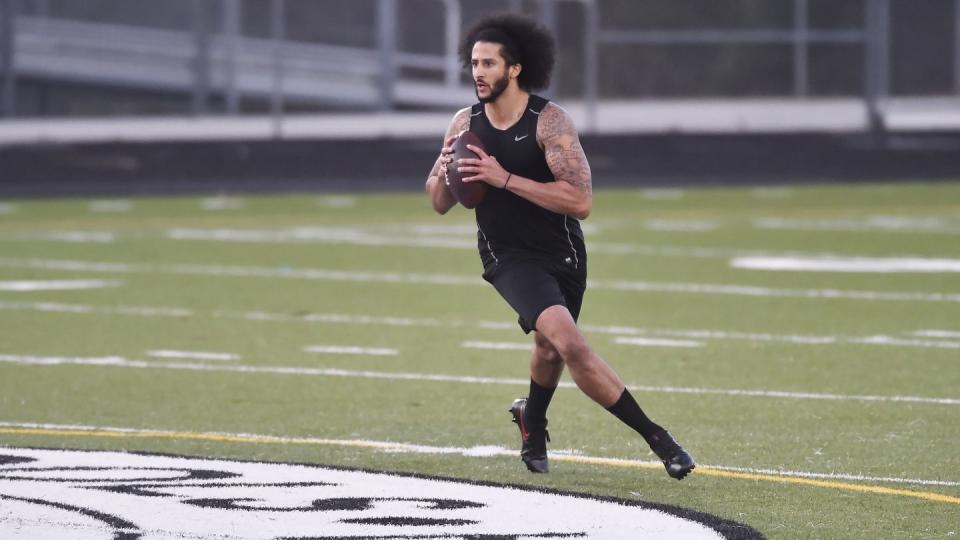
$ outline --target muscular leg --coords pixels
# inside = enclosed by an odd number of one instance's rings
[[[537,332],[537,339],[545,338],[559,355],[562,361],[559,370],[555,370],[557,381],[565,363],[569,369],[572,377],[579,388],[589,397],[606,408],[612,407],[619,399],[625,390],[625,386],[619,377],[607,363],[590,349],[586,341],[566,307],[559,305],[555,305],[543,311],[536,322]],[[532,365],[532,373],[535,377],[542,373],[534,370]],[[545,375],[553,375],[548,369],[542,369]]]
[[[564,363],[562,358],[559,353],[549,340],[539,332],[534,332],[534,348],[531,357],[530,368],[532,380],[542,387],[553,388],[557,386],[564,368]]]
[[[650,420],[636,402],[619,377],[605,361],[593,353],[566,307],[555,305],[542,312],[537,321],[536,327],[557,351],[565,363],[578,387],[586,394],[613,414],[624,423],[640,433],[661,460],[670,476],[682,480],[695,466],[692,457],[661,427]]]
[[[562,374],[564,367],[562,357],[546,338],[536,331],[534,337],[534,346],[530,363],[531,379],[527,402],[525,408],[526,423],[530,426],[545,426],[547,422],[546,413]]]
[[[564,368],[568,366],[575,383],[583,392],[641,435],[660,459],[671,477],[682,480],[695,466],[692,457],[661,427],[650,420],[636,402],[619,377],[608,364],[591,350],[567,308],[561,305],[554,305],[543,311],[537,319],[534,350],[531,360],[530,398],[515,400],[510,410],[520,429],[523,440],[521,458],[531,472],[544,473],[549,471],[546,448],[546,410]]]

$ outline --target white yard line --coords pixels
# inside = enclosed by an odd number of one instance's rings
[[[222,432],[199,432],[195,434],[232,439],[244,439],[254,442],[265,442],[285,444],[310,444],[322,446],[340,446],[368,448],[391,453],[415,453],[441,455],[460,455],[468,457],[516,457],[518,450],[492,445],[480,445],[468,447],[447,447],[389,441],[381,441],[362,439],[334,439],[315,437],[291,437],[276,435]],[[940,479],[928,479],[836,473],[827,473],[769,468],[751,468],[721,465],[698,464],[698,467],[734,472],[803,478],[856,481],[864,482],[952,487],[960,486],[960,481]],[[172,436],[179,433],[188,433],[181,430],[165,430],[87,425],[0,421],[0,427],[9,428],[60,431],[103,432],[144,436]],[[629,460],[585,455],[581,452],[570,450],[551,450],[551,455],[563,460],[567,456],[579,458],[595,463],[628,463],[648,465],[660,465],[654,460]]]
[[[412,234],[424,236],[442,235],[451,236],[459,236],[465,239],[474,239],[474,244],[478,226],[474,223],[446,223],[434,224],[436,223],[425,224],[421,224],[411,225],[399,225],[389,227],[392,231],[404,226]]]
[[[207,198],[201,199],[200,204],[201,208],[208,211],[221,211],[242,209],[245,205],[244,201],[241,199],[226,197],[209,197]]]
[[[48,270],[87,272],[124,273],[134,273],[136,266],[126,263],[109,263],[85,261],[39,259],[22,259],[0,258],[0,266],[11,268],[32,268]]]
[[[89,208],[91,212],[98,213],[126,213],[131,211],[133,206],[132,202],[128,200],[94,200],[89,203]]]
[[[20,280],[18,281],[0,281],[0,291],[30,292],[33,291],[52,291],[75,290],[120,287],[125,285],[125,282],[117,280]]]
[[[163,317],[187,317],[195,315],[193,311],[185,308],[145,306],[98,306],[79,304],[69,304],[53,302],[26,302],[0,301],[0,310],[16,310],[79,314],[103,314],[125,316]]]
[[[728,262],[731,267],[741,269],[776,271],[871,273],[953,273],[960,272],[960,259],[887,257],[883,258],[849,257],[789,257],[753,256],[751,257],[737,257]]]
[[[960,339],[960,331],[944,330],[937,330],[932,329],[928,330],[919,330],[912,333],[913,336],[919,337],[956,339]]]
[[[960,350],[960,342],[929,340],[903,339],[890,336],[881,335],[858,338],[850,338],[846,341],[853,343],[876,345],[899,346],[933,348]]]
[[[353,270],[307,269],[204,265],[195,264],[155,265],[62,260],[0,258],[0,267],[119,273],[150,273],[188,275],[297,279],[353,282],[422,285],[454,285],[487,286],[478,276],[441,274],[431,274]],[[636,281],[593,281],[588,284],[593,289],[622,291],[767,297],[912,302],[939,302],[960,303],[960,294],[822,289],[788,289],[741,285]]]
[[[631,291],[702,294],[762,297],[798,298],[815,299],[837,299],[875,301],[920,302],[941,302],[960,303],[960,294],[944,293],[898,292],[830,289],[788,289],[757,286],[693,283],[647,282],[639,281],[614,281],[612,282],[590,282],[589,286],[600,289]]]
[[[810,231],[863,232],[921,233],[954,234],[960,234],[960,220],[930,217],[871,216],[865,218],[801,219],[767,217],[753,220],[753,227],[761,229]]]
[[[661,189],[646,189],[641,191],[642,197],[649,200],[682,200],[685,196],[685,191],[680,189],[674,189],[665,188]]]
[[[352,196],[324,196],[322,197],[318,197],[316,201],[319,206],[339,209],[352,208],[356,206],[357,198]]]
[[[644,222],[644,229],[655,231],[678,232],[703,232],[714,231],[720,227],[720,222],[713,220],[697,220],[667,219],[651,219]]]
[[[300,227],[288,229],[194,229],[180,228],[167,231],[167,238],[177,240],[260,243],[319,243],[373,246],[443,248],[465,250],[476,250],[476,240],[463,239],[446,236],[431,237],[425,236],[399,236],[378,234],[357,228]]]
[[[451,230],[445,231],[434,227],[422,226],[411,229],[411,234],[398,235],[395,229],[386,234],[360,227],[321,227],[314,226],[277,229],[243,229],[177,228],[168,230],[165,234],[167,238],[174,240],[259,243],[317,243],[370,246],[436,248],[476,251],[476,227],[463,231],[464,227],[453,226]],[[592,253],[616,255],[664,256],[677,257],[731,257],[735,256],[768,255],[768,251],[758,250],[663,246],[592,242],[590,248]]]
[[[251,312],[216,312],[211,315],[197,314],[188,308],[144,306],[100,306],[46,302],[17,302],[0,300],[0,310],[45,312],[75,314],[102,314],[122,316],[169,317],[210,316],[217,318],[239,319],[257,321],[322,323],[379,326],[420,327],[479,328],[493,330],[513,331],[518,328],[516,322],[502,321],[480,321],[474,322],[446,319],[420,318],[322,313],[295,315],[255,311]],[[580,326],[586,332],[624,337],[628,336],[682,338],[678,341],[722,340],[774,342],[808,345],[856,344],[884,346],[942,349],[954,349],[960,346],[960,342],[900,338],[895,336],[841,336],[785,335],[714,330],[691,330],[609,326],[584,324]],[[927,332],[931,338],[960,338],[960,332],[929,330],[910,333],[921,338]],[[471,342],[470,348],[497,348],[481,341]],[[513,343],[517,350],[525,350],[531,347],[527,344]]]
[[[579,326],[585,331],[597,333],[619,335],[641,335],[686,338],[697,340],[735,340],[773,342],[780,342],[809,345],[824,345],[842,342],[847,338],[835,336],[797,335],[784,335],[764,333],[728,331],[718,330],[691,330],[644,328],[625,326],[608,326],[584,324]]]
[[[760,199],[783,199],[791,197],[793,195],[793,191],[789,188],[765,187],[751,189],[750,193],[753,198]]]
[[[489,330],[510,330],[512,331],[518,328],[518,323],[515,321],[479,321],[475,323],[476,327]]]
[[[741,248],[728,248],[658,245],[591,242],[589,250],[591,254],[656,256],[661,257],[702,258],[725,258],[759,256],[815,256],[819,257],[842,256],[838,254],[815,252],[772,252],[768,250]]]
[[[652,347],[694,348],[701,347],[705,344],[699,341],[685,340],[677,340],[653,338],[631,337],[618,337],[613,341],[618,344],[629,345]]]
[[[395,356],[399,354],[398,349],[354,346],[330,345],[316,345],[302,348],[307,353],[326,354],[366,355],[377,356]]]
[[[159,317],[189,317],[194,315],[193,311],[187,308],[142,306],[109,306],[104,309],[106,313],[124,316]]]
[[[532,342],[501,342],[479,341],[465,341],[461,343],[461,347],[466,348],[486,350],[513,350],[528,351],[532,350]]]
[[[110,231],[90,231],[66,230],[64,231],[54,231],[43,233],[20,234],[13,237],[14,240],[31,242],[42,241],[64,242],[71,243],[115,243],[119,237],[118,233]]]
[[[255,311],[242,313],[224,312],[215,312],[214,317],[237,318],[251,320],[289,322],[309,322],[343,324],[415,327],[463,326],[467,324],[455,321],[441,321],[437,319],[362,315],[357,315],[330,313],[310,313],[302,315],[293,315],[282,313],[274,313]]]
[[[175,359],[187,359],[211,361],[233,361],[238,360],[241,358],[238,354],[218,352],[196,351],[164,350],[151,350],[144,353],[148,356],[156,358]]]
[[[527,387],[530,379],[403,372],[386,372],[362,370],[348,370],[333,368],[210,364],[183,362],[160,362],[129,359],[118,356],[96,357],[58,357],[0,354],[0,362],[22,365],[39,366],[53,366],[68,365],[149,369],[161,369],[220,372],[257,373],[263,374],[336,377],[379,379],[397,381],[419,381],[520,386]],[[627,385],[634,391],[656,393],[733,396],[790,399],[869,402],[914,403],[955,406],[960,405],[960,399],[913,396],[848,395],[823,393],[782,391],[757,389],[731,389],[661,386]],[[561,381],[560,388],[576,388],[572,382]]]
[[[476,226],[453,225],[446,228],[432,225],[402,226],[392,227],[385,226],[369,227],[343,227],[309,226],[265,229],[209,228],[174,228],[166,231],[163,237],[174,240],[191,241],[294,244],[311,243],[366,246],[437,248],[476,251]],[[607,255],[706,258],[761,258],[864,259],[856,255],[820,252],[774,251],[756,249],[591,242],[590,253]],[[130,233],[115,231],[80,231],[66,230],[30,235],[20,235],[12,238],[20,241],[111,242],[130,237]],[[710,230],[718,226],[717,222],[698,220],[652,220],[646,223],[649,229],[685,231]],[[898,254],[898,258],[923,260],[923,257]]]

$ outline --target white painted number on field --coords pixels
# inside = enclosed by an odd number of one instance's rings
[[[227,535],[231,538],[321,537],[326,538],[555,538],[619,539],[654,538],[716,539],[723,536],[708,525],[711,517],[700,515],[701,522],[680,516],[682,509],[656,509],[557,493],[535,492],[495,485],[478,485],[444,480],[307,466],[226,461],[119,453],[0,448],[0,538],[41,538],[209,538]],[[749,537],[750,528],[739,529]]]

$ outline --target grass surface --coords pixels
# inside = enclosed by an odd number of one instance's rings
[[[0,434],[0,446],[126,449],[395,470],[555,488],[674,504],[746,523],[773,538],[955,537],[960,531],[960,272],[896,273],[768,271],[733,268],[730,260],[742,254],[960,259],[960,183],[746,189],[597,191],[592,217],[586,221],[590,283],[580,321],[594,349],[612,364],[653,418],[668,427],[696,457],[704,472],[679,483],[654,469],[556,461],[549,476],[530,476],[516,458],[390,453],[355,446],[243,443],[171,437],[106,437],[26,433],[10,427]],[[0,291],[0,354],[12,359],[31,357],[121,357],[155,364],[156,368],[0,362],[0,422],[85,425],[192,432],[229,432],[407,443],[447,447],[519,446],[506,409],[526,388],[506,381],[490,384],[319,375],[164,369],[170,362],[147,354],[160,349],[234,353],[239,361],[182,360],[212,366],[283,367],[526,379],[527,352],[463,349],[462,341],[526,342],[506,304],[479,277],[472,213],[458,208],[445,217],[433,215],[422,195],[281,196],[277,197],[138,199],[104,213],[88,200],[6,201],[0,216],[0,285],[27,281],[113,279],[114,287],[74,290]],[[572,387],[560,389],[550,411],[552,447],[594,457],[651,460],[643,441]],[[836,477],[823,486],[786,483],[772,474],[749,479],[704,474],[712,466],[905,479],[897,482]],[[396,356],[305,353],[312,344],[393,348]],[[697,341],[698,347],[635,346],[617,343],[618,336]],[[810,290],[861,291],[861,299],[797,295]],[[890,495],[862,491],[872,485],[900,490]],[[917,497],[910,493],[948,495],[947,502]],[[721,390],[717,393],[676,392],[677,387]],[[766,391],[765,395],[732,395],[729,390]],[[436,276],[457,278],[458,285],[437,282]],[[914,293],[907,299],[890,299],[889,293]],[[761,289],[704,289],[704,285]],[[941,404],[912,398],[943,398]]]

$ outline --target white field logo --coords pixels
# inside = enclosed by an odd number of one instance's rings
[[[679,509],[542,492],[492,485],[479,485],[447,480],[300,465],[242,462],[121,453],[0,448],[0,538],[149,539],[194,538],[435,539],[480,539],[505,540],[571,538],[617,539],[622,538],[722,538],[726,533],[739,537],[759,537],[751,528],[709,516]]]

